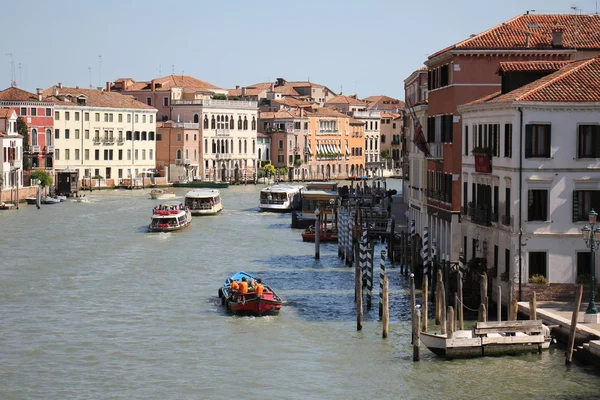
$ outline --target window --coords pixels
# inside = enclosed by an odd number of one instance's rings
[[[37,108],[33,107],[35,108],[31,108],[31,116],[37,116]]]
[[[146,101],[147,105],[151,106],[152,105],[152,101],[151,97],[147,97]]]
[[[37,131],[34,127],[31,131],[31,144],[35,146],[36,145],[38,145],[38,138]]]
[[[509,220],[511,213],[511,189],[509,188],[505,188],[505,215]]]
[[[393,129],[396,129],[396,123],[393,123],[392,126]]]
[[[113,122],[113,115],[111,112],[109,115],[109,122]]]
[[[70,160],[70,149],[65,149],[65,160]]]
[[[142,131],[142,135],[141,140],[146,141],[147,139],[147,133],[146,131]],[[186,137],[187,139],[187,135],[186,133]]]
[[[60,131],[59,129],[55,129],[55,139],[60,139]]]
[[[118,116],[118,122],[121,122],[119,123],[123,122],[123,114],[119,113]]]
[[[600,158],[600,125],[578,125],[578,147],[577,158]]]
[[[70,112],[66,111],[65,114],[65,121],[69,121],[70,119]]]
[[[464,153],[467,157],[469,154],[468,150],[469,140],[469,134],[468,125],[465,125],[465,130],[464,149]]]
[[[89,121],[89,112],[85,112],[84,115],[84,119],[85,121]]]
[[[179,142],[183,141],[182,140],[182,135],[181,133],[177,133],[176,140]]]
[[[84,152],[84,158],[85,160],[89,160],[89,149],[85,149]]]
[[[146,115],[144,115],[146,114],[142,115],[142,123],[146,123]]]
[[[70,139],[70,131],[69,129],[65,129],[65,133],[64,138],[66,139]]]
[[[504,157],[511,158],[512,156],[512,124],[505,124],[504,141]]]
[[[55,158],[56,160],[60,160],[60,149],[55,149]]]
[[[127,160],[131,160],[131,149],[128,149],[127,152]]]
[[[144,149],[142,149],[142,160],[146,160],[146,150]],[[187,150],[186,151],[187,153]]]
[[[509,249],[505,249],[505,267],[504,272],[507,274],[509,274],[510,268],[510,258],[511,258]]]
[[[533,124],[529,125],[526,125],[526,139],[525,158],[550,158],[551,140],[551,125],[546,125]]]
[[[153,123],[154,122],[153,119],[153,115],[149,115],[149,123]]]
[[[131,123],[131,114],[127,114],[127,123]]]
[[[26,116],[27,114],[27,108],[23,107],[21,107],[20,110],[20,116]]]
[[[580,190],[578,191],[573,191],[573,222],[584,221],[589,221],[588,212],[592,209],[596,210],[600,210],[600,191],[586,190]]]
[[[576,261],[576,268],[577,277],[581,277],[585,276],[589,277],[591,274],[591,252],[587,251],[582,252],[577,252]]]
[[[168,97],[163,97],[163,106],[166,107],[169,105]]]
[[[148,159],[151,160],[153,159],[153,149],[149,149],[149,154]],[[194,152],[194,160],[196,160],[196,149]]]
[[[51,117],[52,113],[51,108],[46,108],[45,111],[45,116],[47,117]]]
[[[528,221],[548,221],[548,190],[543,190],[535,189],[533,190],[528,190]]]
[[[95,158],[93,159],[98,160],[100,159],[100,151],[99,149],[95,149],[94,153]]]
[[[80,120],[80,116],[79,112],[76,112],[74,113],[75,121],[79,121]]]
[[[135,160],[139,160],[139,150],[137,149],[135,149],[135,154],[134,152],[135,156]]]
[[[84,137],[85,139],[89,139],[89,130],[87,129],[85,130],[84,131]]]
[[[59,111],[55,111],[55,114],[54,119],[56,120],[60,120],[60,113]]]
[[[104,122],[109,122],[109,115],[108,113],[104,113]]]
[[[100,121],[100,113],[95,113],[95,121],[98,122]]]
[[[139,131],[135,131],[134,134],[134,140],[139,141],[140,139],[140,133]]]
[[[494,256],[493,267],[497,269],[495,270],[498,270],[498,265],[499,249],[497,245],[494,245]]]
[[[547,271],[546,262],[547,258],[546,253],[547,252],[538,251],[534,252],[529,252],[529,277],[532,277],[534,275],[541,275],[547,278]]]
[[[109,160],[109,153],[108,149],[105,149],[104,152],[104,160]]]
[[[75,160],[79,160],[80,152],[80,150],[79,149],[75,149]]]
[[[140,115],[136,114],[134,116],[135,123],[138,123],[139,121],[139,116]]]
[[[79,129],[75,129],[75,139],[79,139],[80,137],[80,131]]]

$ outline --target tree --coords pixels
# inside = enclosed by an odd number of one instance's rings
[[[268,175],[273,176],[275,173],[275,168],[271,163],[264,165],[263,170],[266,175]]]
[[[217,93],[212,96],[212,99],[219,100],[227,100],[228,98],[226,94],[223,94]]]
[[[36,179],[40,181],[40,186],[43,188],[51,186],[52,182],[52,178],[46,171],[42,170],[37,170],[33,172],[32,172],[30,176],[30,179]]]
[[[391,157],[389,151],[390,150],[383,150],[381,153],[381,158],[386,159],[391,159]]]
[[[29,150],[29,138],[28,127],[25,121],[20,117],[18,117],[17,122],[17,133],[23,137],[23,143],[24,149]],[[24,157],[23,162],[23,170],[27,171],[31,169],[30,162],[31,164],[31,159],[28,157]]]

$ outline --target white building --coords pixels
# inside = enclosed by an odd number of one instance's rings
[[[23,186],[22,156],[23,152],[23,137],[17,133],[17,114],[15,110],[11,108],[0,109],[0,147],[2,151],[0,154],[0,191],[4,189],[12,189]]]
[[[590,252],[581,236],[581,230],[588,219],[587,213],[592,209],[600,210],[600,93],[597,89],[600,84],[600,58],[573,62],[527,62],[501,63],[499,73],[502,77],[503,91],[458,108],[462,115],[463,153],[462,183],[462,246],[467,260],[477,257],[486,259],[488,268],[497,267],[492,276],[512,288],[516,296],[526,291],[530,276],[542,275],[551,283],[573,284],[578,275],[590,275]],[[519,82],[532,82],[519,88]]]
[[[188,123],[198,123],[201,133],[200,152],[202,161],[199,172],[202,180],[234,180],[238,174],[239,179],[243,179],[245,173],[248,178],[257,170],[257,126],[258,113],[257,102],[204,99],[190,98],[192,99],[172,100],[173,115],[177,115],[181,122]]]
[[[370,172],[370,176],[379,176],[383,173],[383,169],[385,165],[381,158],[380,137],[380,128],[381,112],[374,110],[366,110],[364,111],[354,111],[352,114],[355,119],[365,123],[365,145],[364,150],[365,170]]]
[[[54,128],[55,170],[78,170],[80,178],[100,176],[106,179],[115,179],[115,183],[119,184],[121,179],[135,178],[155,169],[156,139],[156,109],[134,99],[133,97],[114,92],[93,89],[67,88],[60,84],[45,90],[44,94],[45,100],[55,103]]]

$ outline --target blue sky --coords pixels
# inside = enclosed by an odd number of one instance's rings
[[[349,94],[358,93],[359,97],[382,94],[404,98],[403,81],[413,71],[422,66],[428,55],[529,10],[539,13],[596,13],[597,0],[506,0],[499,2],[484,0],[426,0],[409,2],[400,0],[341,1],[331,0],[274,1],[270,0],[172,1],[105,0],[101,1],[58,0],[50,2],[24,0],[3,6],[3,31],[7,33],[1,47],[0,88],[8,87],[12,79],[11,52],[17,86],[34,92],[36,87],[46,88],[58,82],[71,86],[89,87],[90,82],[94,86],[123,77],[147,80],[172,73],[190,75],[225,88],[274,80],[280,76],[288,80],[310,80],[327,86],[334,91]]]

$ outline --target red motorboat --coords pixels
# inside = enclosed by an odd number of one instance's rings
[[[244,272],[239,272],[226,280],[225,284],[219,289],[218,293],[222,303],[226,308],[227,311],[237,315],[245,315],[260,316],[277,314],[282,306],[282,299],[267,285],[263,283],[264,289],[263,294],[260,298],[251,290],[245,294],[240,294],[236,292],[231,293],[231,285],[232,279],[240,283],[244,277],[247,281],[256,280],[254,277]]]
[[[338,242],[338,234],[337,230],[327,229],[323,229],[320,231],[319,240],[321,242]],[[314,226],[311,226],[304,231],[301,235],[304,242],[315,242],[316,235]]]

